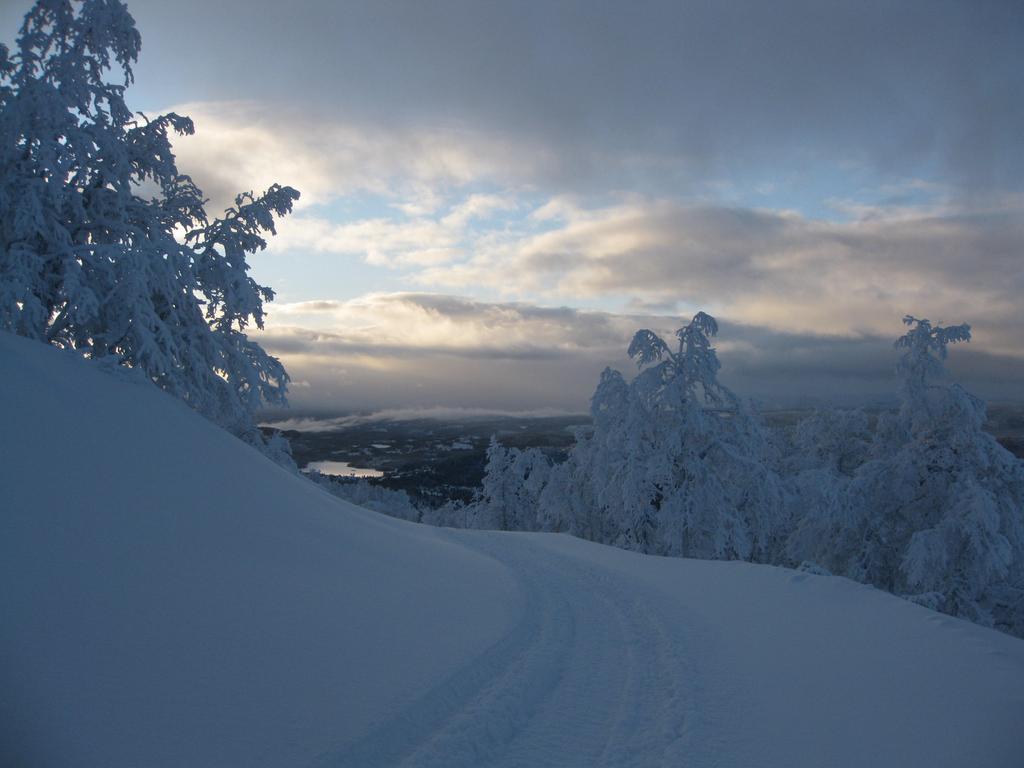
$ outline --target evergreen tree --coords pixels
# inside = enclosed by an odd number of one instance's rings
[[[550,463],[541,451],[535,449],[521,450],[503,446],[493,436],[488,447],[486,471],[478,496],[468,508],[469,525],[474,528],[527,531],[539,529],[539,498],[549,478]]]
[[[636,333],[628,351],[644,369],[628,386],[620,373],[606,368],[592,400],[593,432],[580,435],[566,462],[551,469],[549,483],[540,497],[540,516],[550,528],[644,552],[714,558],[766,560],[781,548],[784,511],[782,485],[768,464],[768,442],[755,414],[716,378],[720,366],[710,339],[719,329],[713,317],[701,312],[677,332],[678,345],[674,351],[657,334],[645,329]]]
[[[208,219],[200,189],[176,168],[169,136],[192,134],[192,121],[173,113],[150,119],[130,112],[124,98],[142,40],[126,7],[117,0],[38,0],[25,18],[13,54],[0,45],[0,328],[97,358],[110,358],[141,371],[159,386],[236,433],[261,443],[251,418],[260,403],[283,404],[288,377],[281,363],[245,336],[246,328],[263,325],[263,302],[273,299],[273,292],[248,276],[247,256],[267,246],[262,233],[274,231],[274,216],[289,213],[298,192],[275,184],[262,195],[241,194],[221,219]]]
[[[985,404],[956,384],[942,382],[948,344],[970,340],[969,325],[944,327],[907,315],[908,332],[895,343],[903,352],[897,368],[900,377],[901,405],[899,412],[881,417],[866,462],[859,467],[830,510],[830,523],[818,542],[820,561],[833,571],[912,598],[938,610],[1018,633],[1024,632],[1024,467],[984,430]]]

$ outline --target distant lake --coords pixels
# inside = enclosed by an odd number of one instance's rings
[[[383,472],[378,470],[366,468],[353,467],[348,462],[334,461],[315,461],[307,464],[302,468],[306,470],[314,469],[326,475],[352,477],[378,478],[384,476]]]

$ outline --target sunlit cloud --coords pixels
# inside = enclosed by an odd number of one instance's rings
[[[393,199],[394,206],[413,216],[432,213],[441,205],[444,188],[497,179],[504,184],[530,183],[558,163],[550,149],[513,138],[454,125],[385,128],[377,124],[345,121],[276,108],[262,102],[193,102],[164,109],[190,116],[197,127],[194,136],[177,138],[173,144],[180,169],[193,176],[212,202],[211,209],[217,212],[229,202],[243,184],[245,189],[263,189],[274,183],[289,184],[302,192],[299,210],[357,193],[369,193]],[[480,197],[475,204],[480,211],[498,198]]]
[[[444,226],[455,229],[464,229],[472,220],[487,219],[497,212],[515,210],[518,206],[517,201],[510,196],[503,196],[492,194],[472,194],[453,208],[451,212],[444,217],[441,222]]]
[[[514,359],[543,358],[591,351],[618,356],[638,319],[601,312],[589,312],[563,307],[544,307],[523,303],[491,303],[451,295],[400,293],[371,295],[348,301],[318,301],[273,305],[263,340],[269,347],[282,351],[371,352],[423,357],[442,353],[467,358]]]
[[[725,313],[734,319],[784,330],[823,333],[884,332],[907,311],[952,322],[974,321],[986,343],[1005,353],[1019,353],[1024,324],[1018,298],[1024,279],[1018,263],[1024,251],[1024,207],[969,213],[899,210],[891,218],[876,210],[865,218],[839,222],[814,220],[789,212],[684,205],[674,201],[647,200],[585,210],[555,200],[539,209],[544,220],[558,225],[539,233],[523,233],[492,248],[477,247],[471,258],[453,264],[423,268],[413,278],[424,285],[463,290],[482,285],[511,295],[537,295],[552,300],[627,297],[635,307],[703,306]]]
[[[423,218],[401,221],[379,218],[340,224],[321,217],[299,216],[281,221],[273,246],[275,250],[309,251],[353,255],[364,258],[367,263],[376,266],[392,267],[409,265],[425,267],[451,262],[459,256],[460,231],[439,222]]]

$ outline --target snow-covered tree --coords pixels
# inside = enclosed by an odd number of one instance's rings
[[[629,412],[630,388],[619,371],[607,368],[603,371],[591,401],[592,429],[577,428],[575,443],[566,461],[552,467],[548,484],[541,495],[540,521],[542,529],[569,533],[589,540],[610,543],[618,538],[615,510],[621,510],[624,489],[615,485],[615,479],[606,472],[607,465],[618,465],[625,461],[627,449],[623,440],[624,424]]]
[[[618,535],[635,538],[635,546],[646,551],[706,558],[768,560],[779,547],[784,514],[782,485],[769,465],[769,444],[760,421],[752,409],[717,379],[720,364],[710,339],[719,332],[716,320],[701,311],[675,333],[679,344],[674,352],[652,331],[642,330],[635,335],[628,352],[642,365],[658,364],[641,372],[630,386],[632,396],[623,425],[626,461],[609,472],[620,475],[618,485],[626,489]]]
[[[867,460],[872,438],[872,432],[868,415],[862,410],[820,409],[803,418],[796,424],[786,459],[787,468],[794,471],[825,469],[839,475],[850,476]]]
[[[298,192],[275,184],[262,195],[242,194],[220,219],[208,219],[201,190],[176,167],[169,136],[194,132],[190,119],[173,113],[149,119],[131,112],[124,101],[142,41],[131,16],[119,0],[38,0],[25,18],[13,53],[0,45],[0,328],[98,358],[109,358],[141,370],[156,384],[235,432],[259,443],[251,416],[260,403],[283,403],[288,377],[281,363],[245,336],[248,326],[263,327],[264,305],[274,293],[248,276],[247,256],[265,247],[264,232],[274,233],[274,217],[289,213]]]
[[[659,363],[653,370],[657,374],[647,377],[642,383],[652,385],[648,391],[653,395],[660,393],[663,387],[672,386],[681,402],[697,403],[697,397],[702,397],[704,404],[736,408],[739,402],[736,396],[716,379],[721,366],[710,339],[718,334],[718,324],[714,317],[699,311],[687,325],[675,331],[678,342],[677,350],[673,352],[665,341],[652,331],[643,328],[635,334],[628,348],[628,353],[641,367]]]
[[[628,349],[644,370],[628,385],[619,372],[605,369],[590,405],[595,424],[591,434],[580,433],[566,462],[549,468],[527,452],[511,452],[492,445],[482,497],[489,502],[480,508],[491,526],[519,524],[537,504],[536,526],[647,552],[714,558],[766,559],[781,546],[781,527],[784,510],[782,487],[767,463],[767,440],[755,414],[716,378],[720,363],[709,338],[718,332],[715,319],[701,311],[676,334],[678,343],[674,351],[653,331],[639,330]]]
[[[906,315],[902,320],[910,329],[894,343],[896,348],[904,350],[897,365],[897,371],[901,379],[904,407],[927,409],[927,393],[944,374],[944,362],[948,356],[948,344],[971,341],[971,330],[968,324],[945,327],[937,325],[933,326],[929,320]]]
[[[941,382],[948,344],[971,339],[969,325],[944,327],[908,316],[904,321],[911,329],[895,343],[903,352],[898,367],[902,400],[899,412],[881,417],[867,458],[835,501],[813,558],[833,571],[915,599],[939,610],[1019,633],[1024,632],[1024,467],[984,431],[985,404],[957,385]]]
[[[800,420],[796,425],[783,451],[781,466],[788,487],[793,529],[786,544],[784,563],[790,565],[806,562],[818,563],[830,560],[829,553],[834,542],[835,521],[849,518],[845,506],[849,499],[849,486],[855,473],[867,459],[872,446],[873,434],[868,416],[861,410],[835,410],[821,409]]]
[[[521,450],[502,446],[496,437],[492,437],[487,453],[487,467],[478,496],[466,511],[469,527],[496,530],[536,530],[540,527],[538,520],[539,498],[549,478],[550,463],[545,455],[538,449]]]
[[[351,503],[393,517],[419,523],[423,517],[423,511],[416,506],[404,490],[394,490],[371,482],[365,478],[341,478],[324,474],[316,470],[306,470],[302,473],[333,495]]]

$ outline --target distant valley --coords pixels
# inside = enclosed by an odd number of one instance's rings
[[[493,435],[505,446],[542,448],[555,461],[561,460],[574,442],[574,429],[589,427],[589,416],[513,417],[496,415],[448,421],[427,418],[371,421],[319,431],[283,430],[291,445],[294,459],[301,469],[318,462],[343,462],[353,468],[376,470],[384,475],[370,481],[393,490],[404,490],[416,503],[437,506],[449,500],[469,501],[481,483],[486,465],[486,450]],[[319,467],[326,474],[333,474],[330,470]]]
[[[337,419],[329,429],[316,429],[317,421],[309,420],[310,429],[286,429],[282,432],[289,439],[296,464],[303,469],[311,466],[326,474],[368,478],[370,482],[394,490],[406,491],[416,504],[436,507],[450,500],[469,501],[480,485],[485,471],[487,447],[493,435],[502,445],[519,448],[541,448],[554,462],[561,461],[574,443],[576,429],[589,429],[591,419],[583,414],[537,417],[497,415],[454,419],[415,418],[409,419],[353,419],[349,425]],[[1024,405],[994,405],[989,408],[989,418],[986,427],[1007,449],[1024,460]],[[810,411],[802,409],[769,411],[764,414],[769,423],[782,426],[795,424]]]

